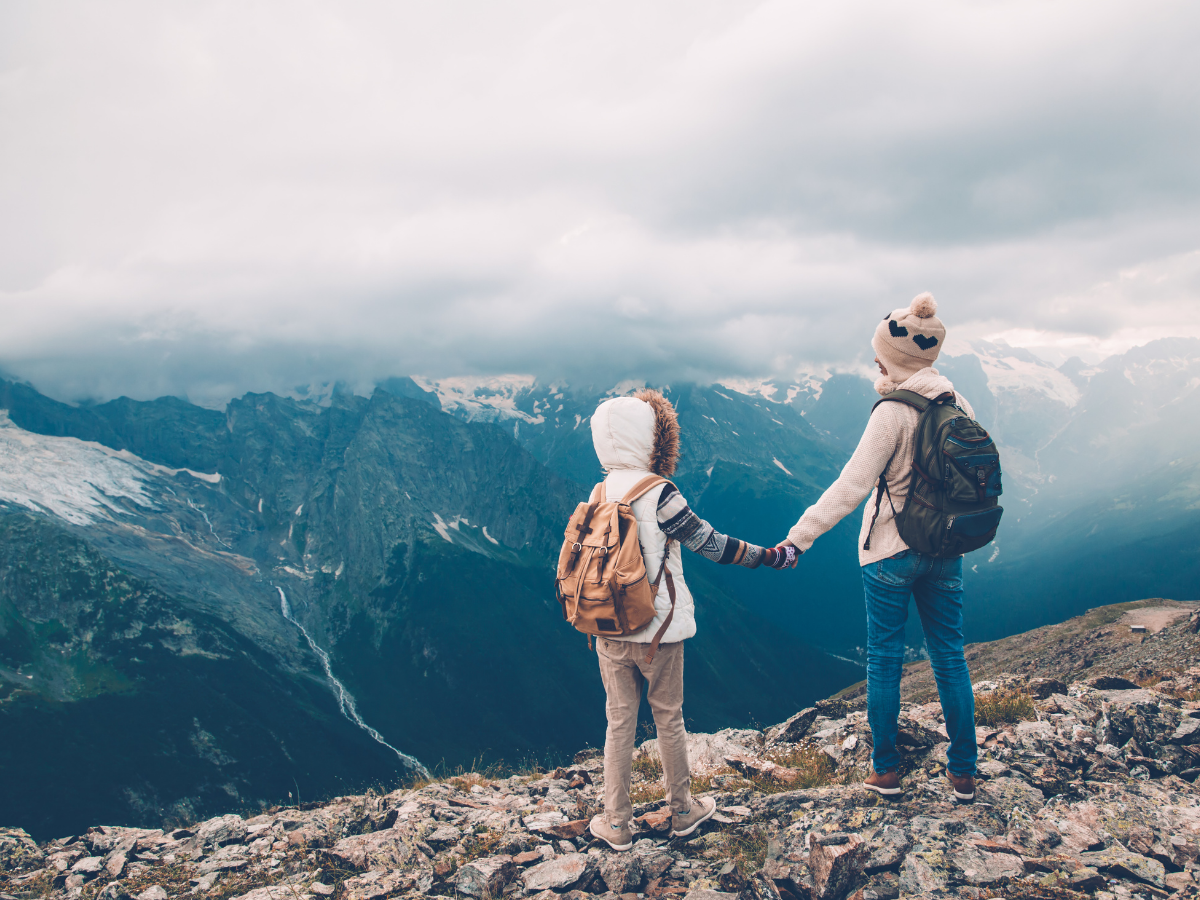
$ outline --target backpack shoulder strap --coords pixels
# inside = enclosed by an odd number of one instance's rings
[[[912,391],[904,390],[897,390],[883,397],[873,405],[872,411],[883,403],[890,402],[898,402],[912,407],[923,413],[934,401]],[[940,396],[937,400],[943,399]]]
[[[668,479],[658,475],[648,475],[635,484],[630,490],[626,492],[621,502],[627,504],[631,504],[659,485],[669,483]]]

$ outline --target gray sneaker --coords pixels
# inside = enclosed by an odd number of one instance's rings
[[[712,798],[693,798],[690,810],[684,814],[675,814],[672,818],[672,837],[684,837],[693,833],[704,822],[713,816],[717,808],[716,800]]]
[[[632,831],[628,824],[621,826],[614,826],[609,823],[605,814],[601,813],[592,818],[589,825],[589,830],[592,836],[608,844],[613,850],[622,851],[631,849],[633,845],[633,836]]]

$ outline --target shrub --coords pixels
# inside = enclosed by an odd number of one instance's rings
[[[975,699],[975,719],[977,724],[990,727],[994,727],[1002,724],[1037,720],[1037,713],[1032,697],[1027,693],[1014,689],[1002,688],[997,690],[978,695]]]

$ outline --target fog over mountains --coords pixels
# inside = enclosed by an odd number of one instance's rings
[[[419,764],[556,758],[603,738],[602,691],[585,640],[563,623],[553,593],[551,567],[568,510],[600,476],[587,421],[599,400],[635,386],[543,384],[530,377],[430,380],[397,376],[366,397],[340,391],[245,395],[218,412],[171,398],[74,406],[50,399],[24,383],[0,381],[0,767],[29,776],[0,799],[0,818],[42,834],[63,833],[103,820],[156,825],[297,796],[302,800],[411,776]],[[1056,368],[1017,348],[981,343],[941,364],[1004,448],[1006,516],[995,544],[968,557],[968,638],[978,640],[1023,631],[1097,605],[1154,596],[1199,600],[1200,468],[1200,340],[1169,338],[1087,367],[1076,359]],[[696,730],[783,719],[801,706],[859,679],[864,628],[854,515],[815,545],[795,572],[732,571],[689,556],[688,576],[699,599],[699,635],[689,645],[687,718]],[[867,379],[837,373],[792,384],[670,385],[684,434],[677,484],[698,511],[722,531],[772,544],[838,474],[877,399]]]

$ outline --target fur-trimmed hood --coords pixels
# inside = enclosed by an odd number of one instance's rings
[[[608,472],[624,469],[646,471],[668,478],[675,472],[679,455],[679,427],[676,413],[671,403],[657,390],[645,389],[632,396],[612,398],[600,404],[590,420],[594,446],[601,465]]]

